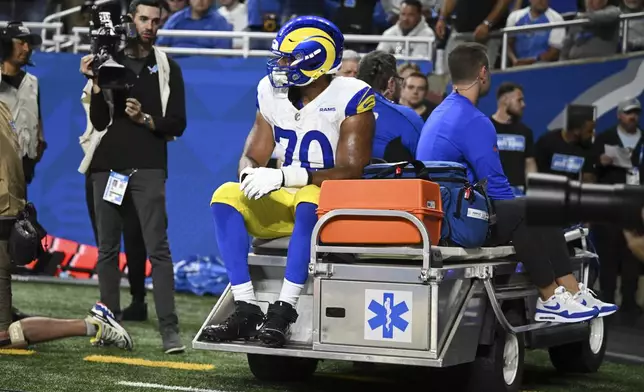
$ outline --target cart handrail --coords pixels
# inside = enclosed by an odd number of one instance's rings
[[[429,233],[421,220],[409,212],[393,210],[365,209],[337,209],[329,212],[320,217],[313,229],[311,240],[311,245],[310,264],[313,265],[313,271],[316,271],[315,266],[317,263],[319,233],[329,220],[342,216],[394,217],[404,219],[415,225],[421,235],[422,241],[422,254],[423,260],[422,271],[425,272],[432,268],[442,268],[443,264],[441,259],[432,257],[432,247]],[[379,248],[373,247],[374,251]]]

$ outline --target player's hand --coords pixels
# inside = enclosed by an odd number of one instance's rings
[[[644,235],[639,234],[630,231],[624,230],[624,235],[629,249],[633,254],[637,258],[644,263]]]
[[[446,24],[445,20],[441,19],[439,19],[435,25],[435,32],[439,39],[443,39],[445,37],[446,31]]]
[[[525,58],[521,59],[517,59],[514,61],[513,62],[513,66],[522,66],[535,64],[537,61],[537,59],[535,58]]]
[[[256,168],[249,166],[248,166],[241,171],[239,177],[239,183],[241,184],[244,180],[246,176],[252,173],[256,170]]]
[[[613,163],[613,159],[609,156],[605,154],[602,154],[600,157],[600,161],[601,165],[606,166],[608,166],[612,164]]]
[[[240,184],[240,188],[247,198],[252,200],[256,200],[272,192],[281,188],[284,180],[284,175],[281,169],[266,168],[263,167],[259,168],[247,168],[243,170],[240,176],[243,179]]]
[[[489,32],[489,28],[487,24],[481,23],[482,24],[478,25],[474,32],[474,37],[477,42],[486,42],[488,39]]]
[[[129,116],[131,120],[142,125],[143,121],[143,114],[141,110],[141,105],[139,101],[133,98],[126,98],[126,104],[125,113]]]

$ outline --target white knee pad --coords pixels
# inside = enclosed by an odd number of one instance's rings
[[[12,345],[18,346],[27,345],[28,343],[25,338],[21,323],[18,321],[11,324],[8,329],[9,337]]]

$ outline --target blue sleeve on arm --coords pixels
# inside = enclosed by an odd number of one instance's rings
[[[215,11],[216,14],[214,15],[216,23],[212,30],[217,31],[233,31],[233,26],[222,16]],[[232,49],[233,38],[212,38],[211,44],[212,48],[219,49]]]
[[[513,199],[514,195],[502,167],[498,151],[496,132],[494,126],[488,118],[480,116],[472,119],[466,127],[468,130],[468,136],[466,140],[463,140],[463,151],[465,158],[469,163],[478,181],[482,180],[487,178],[488,183],[487,187],[489,196],[494,200]]]
[[[259,0],[247,0],[248,24],[250,26],[259,26],[261,23],[261,13],[259,7]]]
[[[404,116],[409,120],[409,124],[406,128],[407,132],[403,133],[402,138],[403,145],[411,152],[413,156],[416,156],[416,152],[420,136],[424,123],[421,117],[415,112],[411,111]]]
[[[165,24],[161,28],[165,30],[170,30],[177,29],[177,24],[178,26],[179,21],[183,20],[181,16],[181,12],[177,12],[169,18]],[[157,38],[156,45],[159,46],[172,46],[173,42],[173,37],[169,36],[162,36]]]

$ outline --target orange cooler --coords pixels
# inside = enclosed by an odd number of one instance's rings
[[[322,183],[319,205],[317,211],[318,218],[331,211],[339,209],[369,209],[405,211],[414,215],[423,222],[429,234],[432,245],[437,245],[440,239],[441,227],[443,216],[440,186],[436,183],[420,179],[366,179],[364,180],[327,180]],[[320,242],[327,244],[345,244],[412,245],[422,243],[422,237],[414,224],[404,218],[373,216],[339,216],[328,221],[320,233]]]

